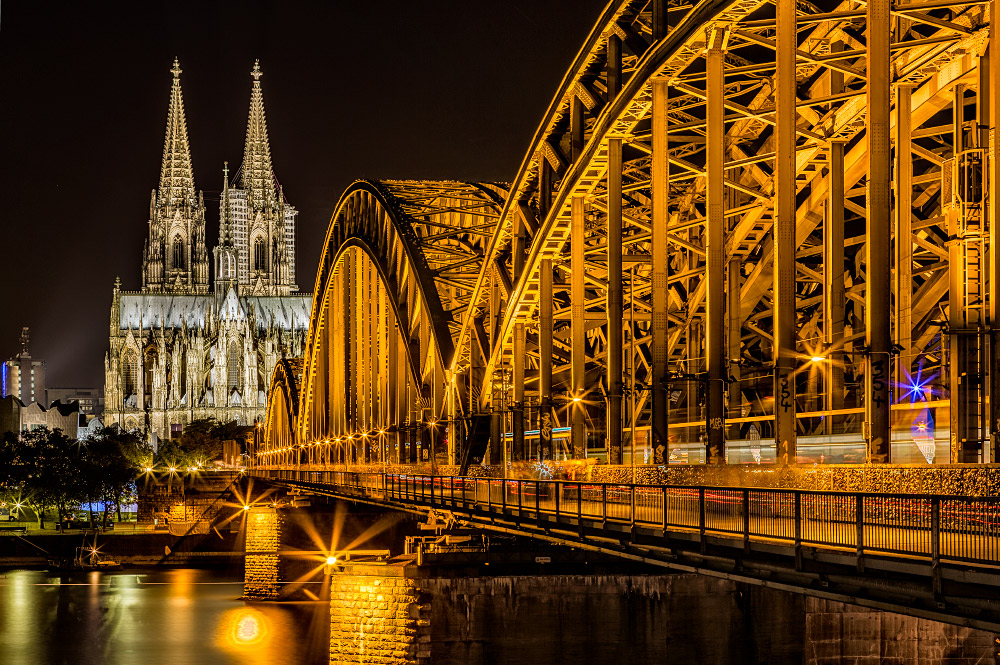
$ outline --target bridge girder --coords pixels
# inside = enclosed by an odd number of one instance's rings
[[[998,345],[984,342],[997,325],[998,261],[988,261],[996,213],[996,106],[997,36],[990,31],[996,3],[962,1],[890,5],[888,0],[806,3],[747,0],[686,3],[628,0],[608,5],[559,86],[510,188],[488,188],[488,214],[478,226],[430,219],[442,209],[426,205],[428,183],[357,184],[346,192],[334,216],[317,277],[313,327],[337,252],[352,236],[341,222],[347,200],[371,195],[392,223],[352,218],[371,259],[400,251],[395,270],[409,269],[428,319],[444,392],[432,402],[433,417],[455,422],[464,413],[497,413],[492,435],[538,427],[546,455],[547,422],[575,424],[569,454],[582,455],[584,431],[603,433],[624,428],[660,462],[672,451],[722,462],[718,439],[773,438],[776,407],[792,415],[778,428],[788,463],[796,460],[798,436],[865,437],[868,461],[888,461],[891,426],[930,461],[942,431],[950,432],[950,461],[978,461],[1000,404],[986,412],[986,385],[996,377]],[[867,32],[873,24],[889,28],[889,41],[878,54]],[[607,423],[604,405],[626,401],[620,423]],[[466,232],[476,239],[466,247],[454,240]],[[400,215],[425,234],[409,235]],[[539,328],[550,305],[552,330]],[[450,266],[462,276],[442,277],[441,266]],[[305,409],[302,434],[314,437]],[[622,460],[621,448],[608,451],[613,462]],[[515,440],[515,454],[534,456]],[[411,359],[412,380],[424,377]],[[551,374],[553,394],[539,381]],[[775,129],[794,125],[783,140]]]

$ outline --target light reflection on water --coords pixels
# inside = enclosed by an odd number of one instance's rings
[[[329,662],[329,608],[322,604],[246,603],[239,599],[243,584],[232,573],[187,569],[58,575],[42,571],[17,570],[0,572],[0,661],[5,665],[166,665],[189,664],[292,665]]]

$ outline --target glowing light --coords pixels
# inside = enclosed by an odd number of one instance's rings
[[[335,556],[331,556],[327,558],[326,563],[331,566],[336,565],[337,561],[337,559]]]
[[[817,363],[825,360],[827,359],[823,356],[813,356],[811,359],[812,362]]]
[[[176,472],[176,468],[174,467],[170,467],[169,470],[172,473]]]
[[[250,508],[250,506],[248,505],[244,505],[243,508],[244,511],[248,511]]]
[[[574,402],[581,402],[583,398],[579,397],[573,397],[572,400]]]
[[[145,471],[146,473],[150,473],[154,470],[150,467],[145,467]]]

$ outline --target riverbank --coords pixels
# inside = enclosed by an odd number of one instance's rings
[[[213,531],[207,534],[194,534],[186,536],[175,536],[165,533],[122,534],[110,533],[96,534],[97,546],[102,556],[116,560],[124,565],[145,566],[173,566],[196,567],[241,564],[244,554],[242,534],[222,531]],[[95,540],[94,532],[79,531],[66,533],[30,533],[25,536],[0,535],[0,568],[45,566],[49,558],[72,558],[77,547],[93,547]]]

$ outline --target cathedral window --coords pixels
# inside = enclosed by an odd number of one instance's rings
[[[267,271],[267,256],[265,243],[263,239],[259,238],[254,241],[254,270],[263,271]]]
[[[240,383],[241,367],[239,349],[237,344],[234,342],[229,345],[228,360],[228,386],[230,391],[239,387]]]
[[[148,398],[152,393],[157,362],[157,353],[155,349],[151,348],[146,352],[144,366],[144,395]]]
[[[124,395],[126,398],[137,393],[138,365],[137,360],[134,353],[129,352],[125,356],[122,363],[122,372],[124,388]]]
[[[184,256],[184,244],[180,235],[175,235],[173,242],[173,258],[172,265],[174,269],[183,269],[185,265]]]

